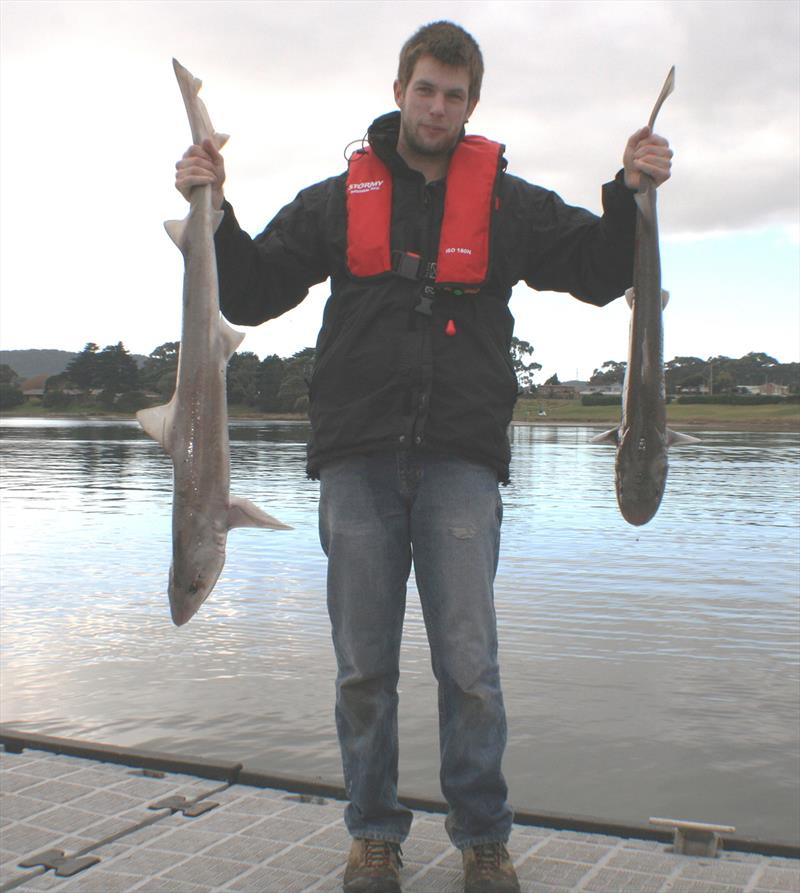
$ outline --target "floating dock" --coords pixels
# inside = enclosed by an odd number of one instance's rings
[[[332,893],[339,890],[350,840],[343,823],[339,789],[321,784],[260,776],[235,763],[214,762],[19,733],[3,728],[0,737],[0,893],[62,891],[86,893]],[[601,824],[598,820],[521,814],[508,844],[524,893],[800,893],[800,849],[790,844],[724,840],[716,858],[680,855],[672,851],[671,835],[661,828]],[[450,845],[437,801],[406,801],[416,812],[411,834],[403,847],[402,883],[405,893],[461,893],[461,855]]]

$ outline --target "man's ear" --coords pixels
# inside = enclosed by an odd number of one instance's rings
[[[472,115],[478,103],[479,99],[473,99],[475,100],[470,100],[468,105],[465,119],[465,123],[467,123]]]
[[[401,107],[403,98],[404,90],[399,80],[395,79],[393,86],[393,90],[395,102],[398,107]]]

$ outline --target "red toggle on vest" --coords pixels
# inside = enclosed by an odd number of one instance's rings
[[[452,285],[479,285],[484,283],[488,273],[491,217],[495,187],[503,146],[479,136],[467,136],[460,141],[451,158],[447,176],[444,213],[440,236],[436,270],[436,283]],[[347,260],[350,273],[359,277],[375,276],[392,271],[392,247],[390,243],[392,200],[392,176],[386,164],[370,149],[353,154],[350,160],[347,181]]]

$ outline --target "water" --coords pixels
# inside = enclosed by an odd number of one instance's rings
[[[654,521],[642,528],[629,527],[618,514],[613,493],[613,449],[589,444],[590,428],[541,425],[513,428],[512,486],[504,489],[505,519],[497,598],[502,667],[510,730],[505,769],[517,807],[640,822],[655,814],[736,825],[741,835],[800,840],[800,516],[800,446],[796,434],[701,432],[702,444],[673,451],[666,499]],[[170,557],[171,463],[134,423],[8,420],[0,426],[2,469],[2,721],[29,731],[241,761],[265,771],[341,782],[332,713],[334,665],[324,598],[325,563],[316,537],[317,484],[304,479],[304,424],[245,422],[232,425],[232,492],[245,495],[296,528],[290,532],[236,530],[229,536],[228,563],[211,598],[187,627],[177,629],[170,623],[165,588]],[[401,686],[401,792],[439,797],[436,699],[422,620],[412,580],[404,637]]]

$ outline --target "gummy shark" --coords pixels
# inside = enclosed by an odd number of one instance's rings
[[[173,552],[168,591],[172,620],[178,626],[185,624],[198,610],[212,590],[224,566],[228,530],[237,527],[290,528],[245,499],[229,495],[230,464],[226,388],[226,364],[245,336],[231,328],[220,315],[214,234],[224,215],[212,207],[210,184],[193,188],[188,216],[182,221],[166,221],[165,228],[184,256],[183,312],[176,389],[168,404],[139,411],[136,416],[143,429],[164,448],[173,460],[174,478],[172,529]],[[202,83],[173,58],[173,65],[190,123],[193,142],[198,144],[208,137],[221,149],[228,136],[214,132],[206,108],[198,94]]]
[[[668,293],[662,290],[658,229],[656,209],[656,188],[652,178],[642,172],[639,189],[634,197],[637,206],[633,286],[624,295],[631,309],[629,353],[623,389],[621,422],[619,426],[592,438],[595,443],[611,442],[617,446],[615,470],[617,500],[622,515],[631,525],[643,525],[652,519],[659,507],[665,490],[668,467],[667,451],[670,446],[699,442],[697,438],[675,432],[667,427],[663,351],[663,323],[662,312],[668,301]],[[669,73],[651,114],[649,124],[651,132],[662,104],[674,89],[674,65]]]

